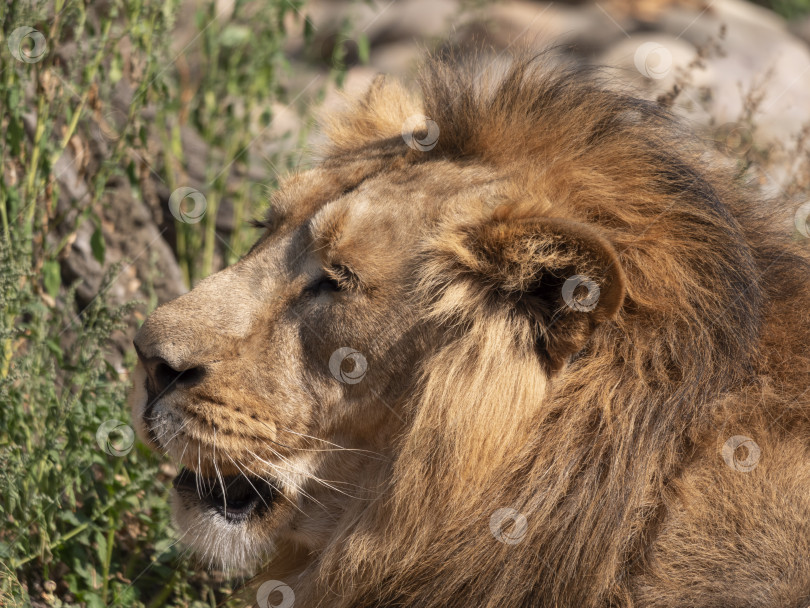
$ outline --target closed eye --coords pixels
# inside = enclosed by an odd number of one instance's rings
[[[329,276],[324,276],[318,278],[306,288],[306,291],[315,294],[331,292],[337,292],[342,290],[342,287],[338,280]]]
[[[316,279],[305,288],[305,291],[311,294],[330,293],[345,291],[350,288],[356,283],[354,274],[346,267],[342,265],[330,266],[324,270],[324,274]]]

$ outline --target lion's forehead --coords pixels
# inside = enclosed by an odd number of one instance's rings
[[[308,223],[314,236],[321,236],[338,226],[345,232],[360,232],[377,231],[372,236],[378,241],[388,238],[397,241],[420,233],[446,216],[477,210],[488,191],[494,191],[503,177],[493,169],[484,165],[435,160],[418,163],[391,162],[382,168],[373,164],[365,174],[351,164],[345,169],[331,167],[318,167],[298,174],[282,184],[282,188],[274,197],[274,204],[289,226],[298,228]]]

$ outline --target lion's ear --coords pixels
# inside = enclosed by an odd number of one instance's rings
[[[481,223],[456,229],[453,237],[444,240],[434,258],[447,281],[444,295],[453,294],[451,298],[439,298],[436,302],[438,316],[456,316],[464,299],[470,307],[463,316],[486,314],[511,315],[526,331],[516,333],[530,341],[552,371],[559,369],[568,358],[582,349],[598,325],[616,315],[624,301],[624,275],[616,250],[598,230],[582,223],[560,218],[514,218],[495,215]],[[441,310],[446,305],[457,310]]]

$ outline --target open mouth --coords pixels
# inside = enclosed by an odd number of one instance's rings
[[[199,476],[188,468],[183,468],[173,481],[174,488],[185,498],[197,501],[216,512],[230,523],[240,523],[246,521],[252,516],[257,516],[271,507],[278,493],[277,489],[264,479],[242,475],[216,477],[212,478]]]

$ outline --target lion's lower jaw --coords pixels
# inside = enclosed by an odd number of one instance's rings
[[[173,522],[180,535],[180,542],[191,550],[208,569],[219,569],[232,573],[252,573],[274,552],[275,546],[272,535],[266,533],[261,521],[249,520],[236,523],[227,521],[217,513],[199,504],[189,505],[177,491],[173,490],[171,495],[172,517]]]

